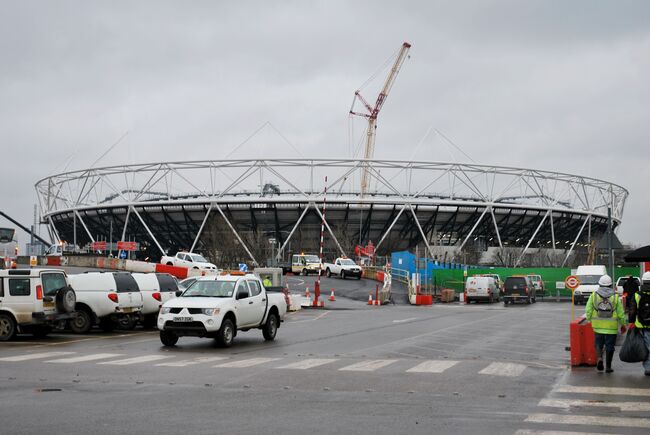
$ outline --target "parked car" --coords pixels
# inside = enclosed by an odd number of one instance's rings
[[[143,299],[136,281],[129,272],[88,272],[77,275],[70,275],[69,281],[77,296],[75,308],[77,314],[75,319],[69,322],[70,327],[74,333],[86,333],[97,323],[104,331],[111,331],[119,324],[130,324],[141,319],[141,312],[143,305]]]
[[[142,318],[142,323],[145,328],[151,328],[156,326],[158,314],[162,305],[169,300],[176,297],[176,293],[179,289],[177,283],[171,275],[164,273],[131,273],[137,284],[143,299]]]
[[[465,286],[466,299],[467,303],[483,301],[491,303],[495,301],[499,301],[501,295],[500,290],[494,278],[486,276],[473,276],[468,278],[467,278]]]
[[[532,283],[535,288],[537,296],[538,295],[543,296],[545,291],[544,284],[541,275],[534,274],[531,274],[527,275],[530,279]]]
[[[267,292],[259,278],[252,274],[232,273],[224,275],[201,277],[178,297],[166,302],[162,307],[158,319],[158,327],[160,331],[160,340],[164,346],[174,346],[180,337],[185,336],[210,337],[215,339],[217,344],[223,347],[230,347],[238,331],[247,331],[251,329],[262,329],[264,340],[273,341],[287,309],[284,294]]]
[[[360,279],[363,273],[363,269],[359,266],[352,260],[348,258],[337,258],[334,263],[324,263],[323,268],[325,271],[327,277],[335,276],[339,276],[344,279],[349,276],[355,277],[358,279]]]
[[[599,288],[598,280],[603,276],[607,274],[606,266],[602,265],[583,265],[577,267],[576,275],[580,282],[579,286],[574,291],[574,304],[586,304],[591,294]]]
[[[528,276],[520,275],[516,275],[506,278],[504,285],[505,290],[503,295],[504,307],[511,303],[520,302],[524,302],[528,304],[536,302],[536,289]]]
[[[0,270],[0,341],[6,341],[11,339],[18,333],[29,333],[39,337],[45,336],[61,323],[74,318],[76,298],[75,292],[71,289],[65,271],[51,269],[19,269],[15,270]]]
[[[188,252],[178,252],[174,257],[166,256],[162,256],[160,263],[163,264],[189,268],[194,269],[209,271],[216,273],[219,269],[213,263],[207,262],[209,261],[199,254]]]
[[[623,296],[622,295],[624,291],[624,286],[627,282],[629,278],[629,276],[625,276],[623,277],[619,277],[616,283],[616,291],[619,296]],[[641,282],[639,278],[640,277],[633,277],[633,280],[636,281],[637,285],[641,286]]]

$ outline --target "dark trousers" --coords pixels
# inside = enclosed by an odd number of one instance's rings
[[[612,334],[605,334],[595,333],[595,340],[596,352],[600,355],[602,351],[603,346],[607,352],[614,352],[617,335],[616,333]]]

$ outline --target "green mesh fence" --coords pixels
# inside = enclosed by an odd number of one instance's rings
[[[553,296],[557,295],[556,282],[563,282],[571,273],[571,268],[496,268],[487,268],[469,269],[466,276],[471,276],[481,274],[498,274],[502,280],[513,275],[527,275],[531,274],[540,275],[543,281],[546,295]],[[431,278],[431,283],[438,291],[443,288],[449,288],[453,289],[457,292],[463,292],[466,278],[463,270],[453,269],[451,270],[434,270],[434,274]],[[638,277],[640,272],[639,267],[616,267],[613,279],[616,281],[619,277],[632,275]],[[559,296],[571,297],[570,289],[560,289]]]

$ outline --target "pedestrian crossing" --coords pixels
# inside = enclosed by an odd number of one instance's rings
[[[598,386],[559,385],[545,398],[541,399],[538,404],[539,412],[530,413],[525,419],[524,423],[536,429],[520,429],[514,435],[551,434],[559,434],[618,433],[618,431],[650,433],[650,388],[629,388]],[[584,431],[568,432],[567,428],[578,428]]]
[[[105,353],[78,354],[74,352],[54,352],[28,353],[0,358],[0,368],[3,363],[41,362],[51,365],[80,364],[94,364],[106,366],[121,366],[144,365],[152,367],[165,367],[170,368],[205,365],[210,367],[222,369],[240,369],[254,367],[262,367],[283,370],[310,370],[324,368],[336,371],[366,373],[388,371],[406,373],[413,376],[441,374],[453,369],[458,369],[459,373],[468,371],[467,365],[472,365],[473,372],[481,375],[495,377],[513,377],[520,376],[530,367],[523,364],[491,362],[493,363],[482,363],[480,369],[474,361],[446,360],[374,359],[343,358],[255,357],[240,358],[231,356],[199,356],[188,359],[185,354],[157,354],[129,356],[121,353]],[[539,369],[533,365],[533,369]]]

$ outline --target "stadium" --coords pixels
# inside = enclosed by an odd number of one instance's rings
[[[79,246],[98,241],[134,241],[140,244],[139,256],[155,257],[180,249],[207,252],[215,228],[228,234],[254,264],[264,264],[269,257],[286,258],[288,252],[317,250],[323,221],[328,254],[354,256],[354,246],[373,243],[378,255],[418,247],[434,258],[434,247],[519,247],[523,252],[536,248],[554,249],[567,254],[606,233],[610,208],[614,227],[620,225],[628,192],[621,186],[597,179],[564,173],[512,167],[438,162],[367,159],[234,159],[230,160],[165,162],[92,168],[51,175],[35,184],[42,218],[53,240],[75,241]]]

